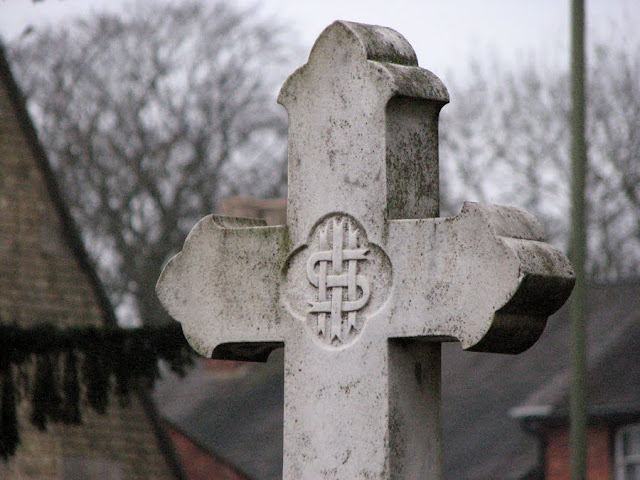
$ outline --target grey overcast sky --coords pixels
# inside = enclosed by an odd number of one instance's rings
[[[444,77],[468,65],[471,58],[486,58],[493,55],[512,62],[532,52],[538,55],[552,56],[555,62],[565,62],[568,57],[569,0],[313,0],[235,0],[244,5],[256,5],[265,14],[293,27],[303,48],[306,52],[324,27],[338,19],[389,26],[403,34],[415,48],[421,65]],[[125,0],[50,0],[34,3],[30,0],[0,0],[0,34],[6,41],[17,37],[29,25],[37,27],[52,22],[64,22],[76,16],[103,9],[116,10],[129,3]],[[589,36],[605,38],[615,33],[620,38],[630,40],[637,44],[640,37],[640,0],[586,0]]]

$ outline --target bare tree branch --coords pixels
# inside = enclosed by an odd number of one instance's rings
[[[453,213],[463,198],[515,205],[530,210],[541,219],[552,241],[562,246],[567,245],[569,214],[569,93],[566,73],[550,67],[542,67],[529,58],[515,70],[497,62],[484,65],[472,64],[466,84],[450,84],[452,105],[443,111],[442,144],[443,185],[448,213]],[[590,261],[588,267],[591,277],[598,280],[610,280],[640,276],[640,81],[640,45],[616,47],[614,42],[596,45],[590,58],[587,133],[589,162],[588,191]]]
[[[227,1],[221,0],[213,3],[140,4],[124,16],[105,14],[27,36],[10,46],[10,56],[17,77],[29,101],[30,109],[76,220],[87,239],[88,247],[115,303],[135,298],[136,314],[146,322],[160,322],[167,318],[152,292],[163,263],[179,248],[189,230],[203,216],[215,210],[222,195],[228,192],[283,193],[286,168],[286,118],[283,110],[275,104],[276,92],[293,51],[285,29]],[[278,185],[264,182],[269,178]]]

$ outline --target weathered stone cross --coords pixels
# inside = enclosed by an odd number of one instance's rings
[[[458,339],[465,349],[517,353],[529,347],[540,336],[548,316],[563,304],[573,285],[572,267],[560,252],[544,242],[544,233],[534,217],[514,208],[466,203],[458,217],[439,219],[437,122],[440,108],[449,101],[446,88],[434,74],[418,67],[413,49],[400,34],[388,28],[335,21],[316,41],[307,64],[294,73],[283,86],[279,100],[286,108],[290,118],[288,225],[269,228],[253,220],[208,216],[198,223],[186,240],[183,251],[169,262],[158,283],[158,294],[172,316],[182,322],[185,335],[196,350],[207,357],[264,360],[274,348],[285,346],[284,479],[438,479],[441,475],[439,420],[440,400],[440,341]]]

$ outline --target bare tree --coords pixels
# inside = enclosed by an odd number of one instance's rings
[[[137,314],[145,323],[163,322],[166,317],[155,296],[154,286],[165,260],[179,249],[188,231],[201,216],[215,211],[218,200],[225,194],[252,189],[253,194],[283,194],[286,163],[286,117],[274,101],[290,51],[286,30],[222,0],[210,4],[194,3],[158,4],[136,7],[124,15],[103,14],[24,37],[9,47],[12,64],[72,211],[115,304]]]
[[[569,133],[570,99],[568,73],[531,58],[522,61],[515,69],[498,62],[472,65],[465,83],[450,85],[452,105],[443,111],[442,144],[443,179],[449,213],[464,198],[518,206],[535,213],[544,223],[551,240],[561,246],[568,246],[570,193]],[[640,84],[640,45],[618,47],[610,43],[597,45],[589,55],[587,131],[589,167],[588,195],[589,275],[596,280],[611,280],[638,277],[640,273]]]

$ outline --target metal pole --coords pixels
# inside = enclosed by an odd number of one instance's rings
[[[587,318],[586,293],[586,278],[585,267],[587,252],[585,191],[587,164],[585,133],[585,44],[584,0],[572,0],[571,23],[572,46],[571,51],[571,94],[572,102],[571,125],[572,193],[572,205],[571,218],[572,222],[570,254],[576,274],[576,283],[571,300],[570,311],[572,330],[571,357],[570,436],[571,454],[571,480],[585,480],[587,460],[587,379],[585,326]]]

